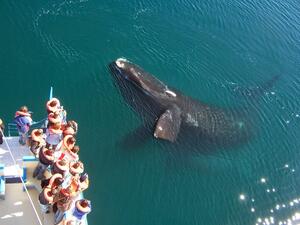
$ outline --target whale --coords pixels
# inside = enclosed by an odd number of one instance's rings
[[[248,141],[253,134],[251,123],[246,115],[242,115],[236,110],[226,109],[210,104],[204,102],[184,94],[180,91],[167,85],[151,74],[143,69],[139,66],[124,58],[119,58],[109,64],[109,68],[115,85],[126,102],[136,114],[137,113],[142,122],[143,126],[149,129],[154,138],[172,143],[181,142],[185,140],[189,141],[193,140],[208,143],[212,143],[218,146],[230,146],[240,144]],[[271,86],[276,79],[273,79],[264,86]]]

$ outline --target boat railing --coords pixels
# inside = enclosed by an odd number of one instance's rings
[[[7,124],[7,131],[8,137],[15,136],[19,136],[17,125],[15,122],[11,122]],[[32,122],[32,126],[31,124],[29,134],[34,129],[40,128],[44,128],[46,127],[47,119],[48,118],[44,118],[44,119],[37,121]]]
[[[7,124],[7,130],[8,137],[15,136],[19,136],[17,125],[15,122],[11,122]],[[34,129],[41,128],[46,128],[47,126],[47,118],[44,118],[44,119],[37,121],[32,122],[29,133]],[[50,87],[49,96],[49,101],[53,96],[53,87]]]

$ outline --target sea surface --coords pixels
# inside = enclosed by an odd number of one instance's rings
[[[300,217],[300,20],[300,5],[298,0],[236,0],[174,0],[170,1],[156,0],[98,0],[33,0],[29,1],[11,0],[2,0],[0,6],[0,117],[6,122],[12,121],[15,110],[26,104],[33,113],[34,121],[45,117],[45,106],[50,86],[54,86],[54,95],[60,99],[68,113],[68,118],[76,120],[79,124],[78,142],[80,146],[80,156],[91,179],[90,187],[84,195],[92,201],[92,213],[88,216],[89,224],[110,225],[204,225],[281,224],[285,223],[295,224]],[[118,57],[124,57],[136,63],[170,86],[206,103],[226,108],[238,108],[245,111],[256,131],[248,142],[241,145],[211,150],[209,154],[202,154],[201,149],[191,143],[179,147],[150,137],[143,143],[136,143],[134,138],[124,143],[125,138],[141,125],[140,118],[128,107],[115,87],[107,65]],[[251,98],[251,90],[276,76],[280,76],[273,86],[261,93],[259,97]],[[200,151],[188,151],[191,147]]]

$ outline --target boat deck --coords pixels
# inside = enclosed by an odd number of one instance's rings
[[[7,225],[30,224],[34,225],[39,223],[33,209],[27,194],[23,189],[23,185],[19,176],[24,177],[23,170],[24,163],[23,161],[23,157],[32,156],[32,154],[27,146],[20,145],[18,141],[20,139],[17,137],[5,137],[2,145],[0,145],[0,163],[4,165],[4,169],[3,174],[6,181],[5,188],[5,200],[0,200],[0,225]],[[40,207],[38,201],[38,195],[41,190],[38,181],[28,176],[27,180],[26,185],[30,184],[31,188],[28,188],[29,193],[41,220],[44,225],[49,225],[54,224],[54,217],[53,213],[48,214],[44,214],[40,212]],[[10,153],[9,148],[17,164],[15,165]],[[28,174],[35,168],[27,168]],[[36,165],[38,162],[34,162],[32,166]]]
[[[49,214],[45,214],[40,211],[40,206],[38,200],[38,195],[41,190],[40,182],[32,177],[33,171],[38,162],[33,156],[33,155],[27,146],[21,146],[18,141],[18,137],[5,137],[2,145],[0,145],[0,212],[0,225],[38,225],[39,223],[29,198],[23,187],[20,177],[21,177],[25,180],[26,186],[43,225],[54,225],[54,215],[51,211]],[[9,147],[17,164],[16,166],[9,152]],[[86,217],[82,223],[84,225],[88,225]],[[5,191],[5,196],[1,196],[1,191]],[[84,198],[82,194],[77,198],[79,199]],[[73,204],[70,210],[74,210],[74,204]],[[2,183],[4,179],[6,183]],[[9,145],[8,149],[7,143]]]
[[[22,183],[16,183],[12,184],[6,184],[5,200],[0,200],[0,225],[39,225],[39,223],[31,205],[31,204],[27,195],[22,189]],[[38,191],[36,189],[32,189],[28,191],[34,203],[35,207],[38,211],[40,219],[44,225],[54,225],[54,214],[42,214],[39,209],[40,207],[37,200]]]
[[[22,175],[22,160],[24,156],[32,155],[32,154],[27,146],[23,146],[18,143],[19,138],[17,137],[5,137],[2,145],[0,145],[0,163],[5,165],[4,172],[4,176],[8,179],[14,178],[18,178],[21,173]],[[13,160],[9,152],[8,146],[7,146],[5,141],[7,141],[8,145],[10,146],[11,152],[16,161],[17,165],[15,165]]]

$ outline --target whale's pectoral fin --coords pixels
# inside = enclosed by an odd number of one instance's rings
[[[154,133],[154,137],[167,140],[173,142],[175,141],[180,130],[181,122],[181,111],[177,106],[173,106],[165,111],[159,118],[156,124],[155,130]]]

